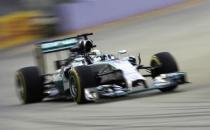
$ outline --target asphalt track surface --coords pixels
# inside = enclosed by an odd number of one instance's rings
[[[140,50],[142,55],[143,63],[147,65],[152,54],[163,51],[169,51],[175,56],[181,70],[187,72],[189,80],[191,84],[180,86],[175,92],[164,94],[158,91],[153,91],[130,96],[118,99],[110,100],[92,104],[80,105],[67,101],[45,101],[41,103],[26,105],[21,105],[16,96],[14,86],[14,74],[17,69],[24,66],[34,65],[33,55],[24,46],[24,53],[13,53],[13,50],[8,53],[1,53],[0,60],[0,130],[19,130],[28,129],[33,130],[37,129],[52,130],[59,130],[57,129],[70,130],[82,129],[89,130],[108,130],[145,129],[152,130],[175,129],[203,129],[205,130],[210,129],[210,44],[210,1],[203,1],[203,3],[195,6],[170,13],[162,15],[154,16],[144,19],[134,19],[130,21],[97,31],[93,39],[98,46],[98,48],[107,52],[115,52],[120,49],[127,49],[130,53],[136,55]]]

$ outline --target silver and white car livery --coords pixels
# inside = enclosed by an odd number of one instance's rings
[[[111,54],[105,54],[94,48],[97,46],[87,37],[93,33],[86,33],[78,36],[42,42],[37,45],[35,53],[36,56],[37,66],[27,67],[19,69],[16,74],[16,88],[18,96],[24,104],[30,103],[39,102],[46,98],[65,98],[73,100],[78,104],[97,101],[102,98],[106,98],[119,97],[134,93],[142,92],[157,89],[163,92],[167,92],[176,89],[178,85],[186,83],[186,73],[182,72],[179,72],[178,66],[175,60],[171,54],[167,52],[161,52],[153,55],[149,66],[142,65],[140,55],[136,58],[133,56],[129,56],[121,57],[128,51],[122,50],[118,52],[121,56],[117,57]],[[69,55],[63,59],[58,59],[54,61],[55,69],[56,69],[54,73],[47,73],[46,68],[45,55],[52,53],[63,53],[65,52]],[[147,77],[152,77],[152,82],[147,82]],[[142,74],[141,70],[145,70],[148,74]]]

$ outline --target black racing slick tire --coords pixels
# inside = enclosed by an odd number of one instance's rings
[[[96,77],[96,72],[95,74],[91,67],[87,66],[79,66],[70,70],[70,93],[72,97],[73,97],[77,104],[82,104],[90,102],[85,98],[85,88],[88,88],[97,86]]]
[[[152,69],[151,74],[152,74],[152,78],[156,78],[155,77],[160,75],[161,74],[165,74],[170,73],[177,72],[179,71],[178,66],[174,58],[170,53],[166,52],[162,52],[158,53],[152,56],[151,62],[150,63],[151,67],[154,67],[154,69]],[[173,90],[176,89],[177,85],[176,86],[172,86],[164,88],[161,88],[160,91],[164,92],[168,92]]]
[[[43,90],[44,92],[43,81],[40,75],[39,69],[36,67],[26,67],[21,69],[16,72],[16,91],[18,96],[24,105],[25,104],[33,103],[37,102],[41,102],[44,97]]]

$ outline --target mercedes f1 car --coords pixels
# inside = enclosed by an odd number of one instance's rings
[[[179,72],[178,66],[175,60],[171,54],[167,52],[161,52],[152,56],[150,66],[146,66],[142,65],[140,55],[136,58],[128,55],[126,50],[122,50],[117,53],[119,53],[118,57],[112,54],[106,54],[94,48],[97,46],[87,37],[93,33],[88,33],[72,37],[47,41],[37,44],[35,53],[36,55],[37,66],[27,67],[19,69],[16,74],[16,91],[21,101],[25,104],[37,102],[41,102],[45,98],[59,98],[63,97],[74,100],[75,102],[79,104],[97,101],[102,98],[118,97],[125,96],[129,94],[137,93],[157,89],[163,92],[167,92],[172,91],[177,88],[178,85],[186,83],[186,73],[182,72]],[[47,73],[46,60],[45,54],[65,53],[69,54],[65,58],[54,60],[54,66],[56,71],[52,73]],[[148,83],[147,77],[151,77],[152,82]],[[146,74],[141,73],[142,70],[146,70]]]

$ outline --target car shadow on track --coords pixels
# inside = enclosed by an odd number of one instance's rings
[[[104,104],[108,103],[117,102],[129,100],[135,99],[146,98],[156,96],[162,96],[171,94],[175,94],[184,92],[187,90],[176,90],[171,92],[167,92],[163,93],[157,90],[152,91],[148,92],[147,92],[135,94],[133,94],[121,97],[113,98],[106,99],[102,99],[99,101],[95,103],[98,104]]]
[[[106,104],[110,103],[121,102],[129,100],[133,100],[137,99],[141,101],[142,100],[146,98],[157,97],[171,95],[181,93],[188,91],[188,89],[184,89],[182,88],[183,89],[178,89],[172,92],[165,93],[159,92],[161,91],[155,90],[151,91],[142,93],[134,94],[126,96],[114,98],[101,99],[96,102],[94,102],[86,104],[80,104],[83,105],[95,105]],[[26,109],[32,109],[30,108],[37,104],[40,108],[45,109],[46,105],[54,106],[53,109],[55,106],[59,108],[62,107],[59,105],[62,105],[70,107],[74,107],[79,106],[72,100],[61,98],[59,99],[46,99],[40,103],[21,105],[23,104],[17,104],[2,106],[0,106],[1,109],[7,109],[5,110],[15,109],[19,110],[18,109],[22,110],[23,108]]]
[[[175,94],[187,91],[188,90],[183,89],[180,89],[170,92],[163,93],[158,90],[155,90],[148,92],[141,93],[128,95],[126,96],[111,98],[107,98],[99,99],[98,101],[89,103],[87,104],[103,104],[116,102],[128,100],[137,99],[150,97],[157,96],[162,96],[170,94]],[[65,99],[47,99],[42,102],[47,103],[74,103],[74,101],[73,100]],[[85,105],[87,105],[86,103]]]

